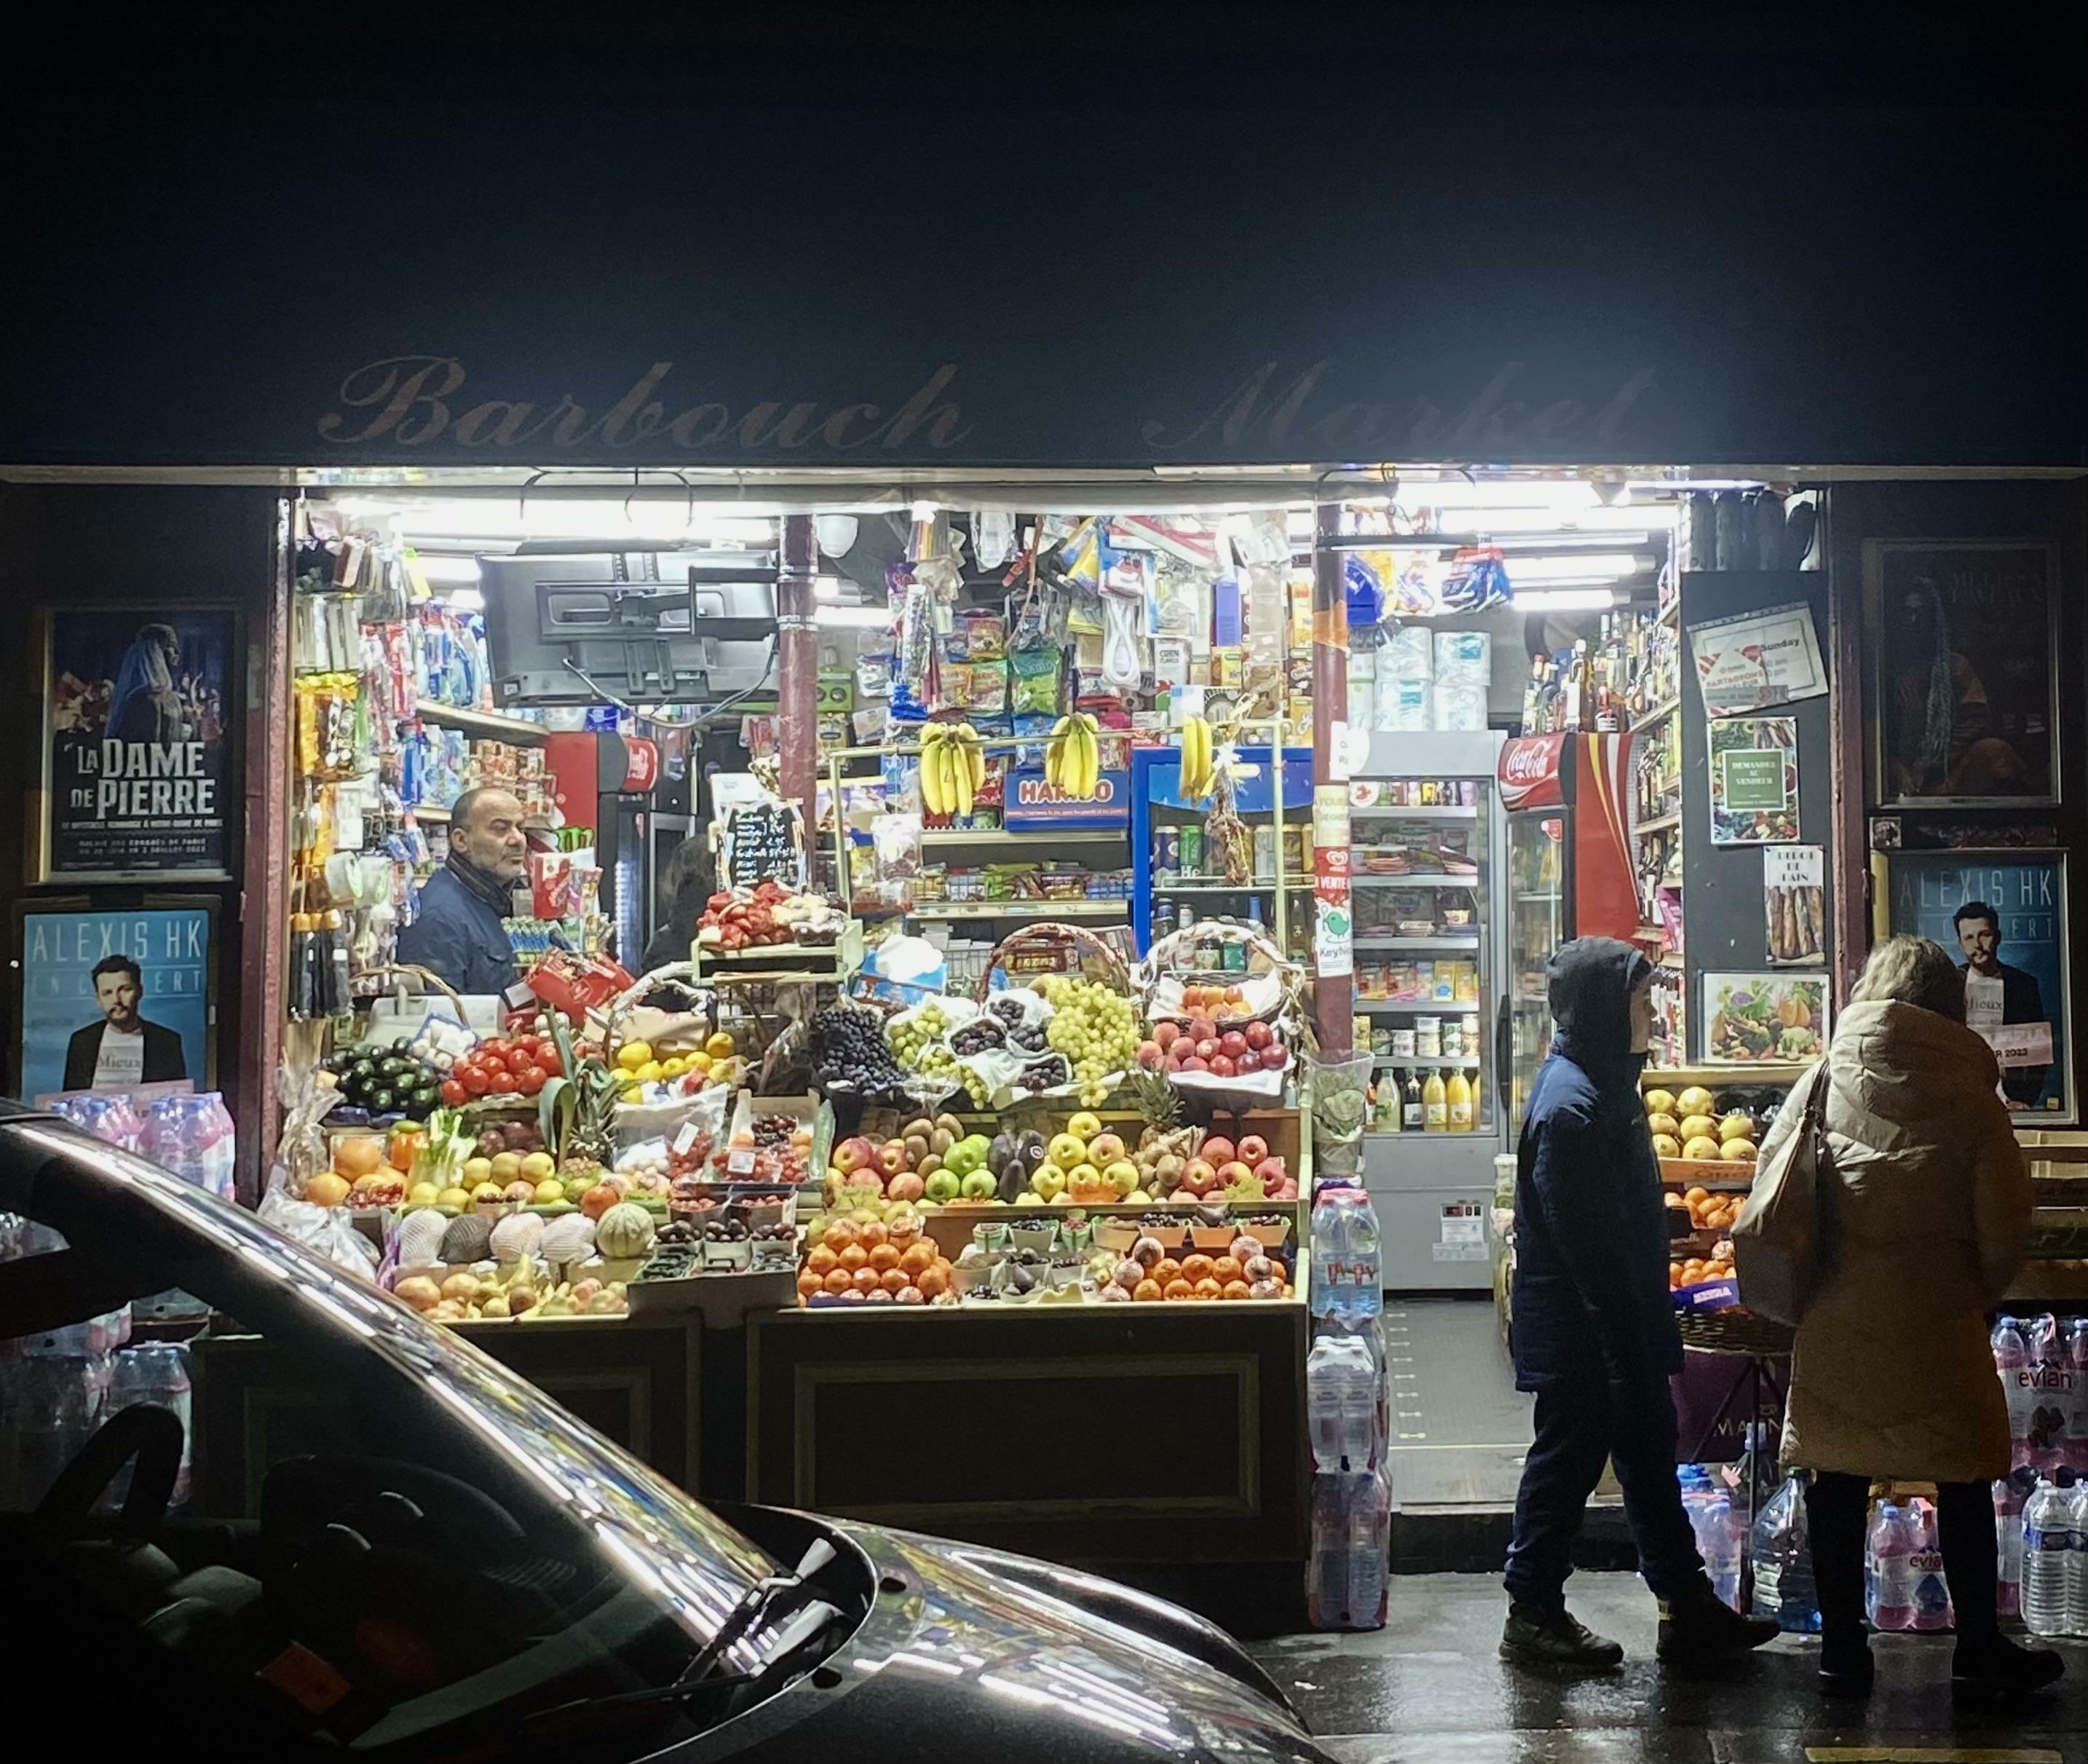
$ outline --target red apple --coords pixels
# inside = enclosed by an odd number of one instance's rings
[[[1179,1188],[1167,1197],[1170,1202],[1180,1204],[1193,1204],[1200,1200],[1200,1197],[1193,1191],[1185,1188]]]
[[[1172,1072],[1178,1072],[1183,1069],[1192,1054],[1191,1043],[1179,1040],[1170,1047],[1165,1056],[1165,1069]]]
[[[1286,1161],[1280,1158],[1265,1156],[1257,1161],[1252,1170],[1253,1175],[1263,1181],[1265,1186],[1272,1186],[1283,1180],[1288,1173]]]
[[[1200,1158],[1192,1159],[1184,1168],[1180,1180],[1180,1185],[1199,1195],[1207,1192],[1217,1184],[1218,1178],[1217,1168],[1207,1161]]]
[[[1213,1075],[1225,1077],[1233,1077],[1236,1073],[1235,1063],[1233,1059],[1222,1053],[1217,1053],[1209,1060],[1209,1068]]]
[[[1214,1036],[1198,1038],[1193,1048],[1196,1056],[1207,1063],[1220,1051],[1219,1043]]]
[[[1221,1051],[1230,1058],[1236,1059],[1242,1053],[1247,1051],[1248,1044],[1243,1034],[1238,1030],[1225,1031],[1219,1038]]]
[[[1247,1025],[1243,1032],[1247,1045],[1258,1051],[1265,1047],[1275,1038],[1274,1032],[1268,1023],[1257,1020]]]
[[[1198,1155],[1214,1167],[1230,1160],[1237,1155],[1234,1144],[1230,1139],[1213,1133],[1205,1138],[1198,1149]]]
[[[1146,1040],[1140,1043],[1137,1051],[1137,1063],[1141,1068],[1147,1070],[1157,1070],[1162,1067],[1165,1056],[1162,1045],[1155,1040]]]
[[[895,1201],[919,1201],[924,1197],[926,1183],[921,1176],[910,1173],[903,1173],[892,1177],[887,1186],[887,1193],[889,1198]]]
[[[1280,1073],[1286,1068],[1290,1060],[1289,1051],[1279,1043],[1274,1043],[1261,1052],[1261,1064],[1264,1070]]]
[[[1217,1173],[1218,1185],[1229,1188],[1249,1180],[1254,1173],[1248,1167],[1235,1159],[1221,1166]]]
[[[883,1147],[879,1158],[879,1165],[887,1175],[894,1175],[904,1173],[908,1170],[908,1159],[905,1143],[901,1141],[891,1141]]]
[[[843,1141],[835,1150],[832,1157],[834,1166],[845,1173],[851,1173],[873,1162],[876,1157],[876,1149],[867,1138],[858,1136]]]
[[[1237,1074],[1247,1075],[1261,1071],[1263,1064],[1260,1055],[1251,1047],[1243,1051],[1234,1061]]]
[[[1242,1137],[1238,1143],[1237,1154],[1241,1161],[1256,1166],[1269,1155],[1269,1147],[1264,1139],[1258,1135],[1249,1134]]]
[[[1164,1051],[1170,1047],[1182,1033],[1179,1024],[1170,1020],[1163,1020],[1153,1025],[1153,1040]]]

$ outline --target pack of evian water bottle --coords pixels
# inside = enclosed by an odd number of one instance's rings
[[[1992,1335],[1992,1353],[2007,1402],[2013,1464],[2050,1475],[2062,1466],[2088,1471],[2088,1317],[2071,1318],[2061,1323],[2047,1312],[2022,1319],[2004,1316],[1997,1321]]]

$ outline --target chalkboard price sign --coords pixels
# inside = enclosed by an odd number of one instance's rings
[[[807,877],[800,811],[793,805],[772,800],[735,808],[726,828],[725,886],[751,888],[771,879],[794,889],[802,889]]]

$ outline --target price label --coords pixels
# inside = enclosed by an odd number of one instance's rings
[[[751,888],[770,879],[794,888],[802,888],[805,880],[805,863],[800,816],[793,805],[771,800],[741,807],[734,811],[726,826],[725,881],[728,887]]]

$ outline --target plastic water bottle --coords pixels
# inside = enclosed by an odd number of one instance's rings
[[[1316,1629],[1342,1627],[1348,1606],[1349,1547],[1349,1493],[1353,1475],[1337,1471],[1319,1472],[1313,1479],[1307,1582],[1309,1621]]]
[[[1997,1544],[1996,1614],[2005,1618],[2021,1616],[2024,1556],[2024,1517],[2026,1501],[2037,1484],[2035,1473],[2022,1467],[1992,1484]]]
[[[2030,1631],[2043,1638],[2068,1633],[2067,1591],[2070,1556],[2074,1553],[2072,1526],[2073,1518],[2072,1492],[2041,1477],[2026,1504],[2023,1518],[2023,1552],[2021,1600],[2022,1617]]]
[[[1880,1501],[1876,1508],[1867,1543],[1867,1615],[1873,1630],[1906,1630],[1913,1627],[1916,1615],[1911,1565],[1915,1539],[1906,1517],[1896,1503]]]
[[[1316,1467],[1323,1472],[1369,1468],[1373,1462],[1376,1415],[1376,1374],[1368,1347],[1362,1338],[1329,1331],[1316,1340],[1307,1364],[1307,1405]]]
[[[2028,1363],[2026,1370],[2028,1419],[2023,1441],[2028,1461],[2047,1475],[2056,1471],[2064,1461],[2067,1436],[2073,1402],[2073,1379],[2064,1337],[2053,1315],[2044,1312],[2027,1321],[2023,1330]]]
[[[1727,1496],[1718,1492],[1705,1505],[1703,1525],[1699,1535],[1699,1547],[1713,1590],[1721,1601],[1736,1610],[1740,1608],[1740,1592],[1744,1543],[1744,1531]]]
[[[169,1410],[181,1424],[182,1431],[182,1458],[170,1505],[178,1508],[186,1502],[191,1465],[192,1395],[186,1349],[173,1342],[147,1342],[131,1347],[114,1355],[105,1408],[105,1419],[135,1404],[151,1404]],[[129,1489],[134,1463],[126,1463],[110,1483],[107,1507],[119,1508]]]
[[[1766,1502],[1752,1531],[1750,1551],[1755,1616],[1774,1619],[1782,1630],[1792,1633],[1818,1633],[1820,1623],[1804,1498],[1805,1472],[1794,1471]]]
[[[1389,1491],[1381,1474],[1369,1471],[1357,1479],[1350,1495],[1347,1576],[1348,1627],[1357,1629],[1381,1628],[1386,1617],[1390,1514]]]
[[[1383,1303],[1379,1230],[1374,1208],[1366,1191],[1338,1180],[1320,1184],[1312,1213],[1309,1302],[1312,1316],[1324,1320],[1359,1320],[1380,1315]]]
[[[1936,1632],[1953,1628],[1954,1616],[1939,1546],[1935,1509],[1928,1501],[1918,1497],[1910,1504],[1906,1517],[1913,1536],[1914,1548],[1907,1561],[1912,1581],[1915,1616],[1912,1627],[1918,1631]]]
[[[2076,1483],[2068,1488],[2062,1479],[2061,1492],[2067,1500],[2069,1544],[2065,1559],[2065,1604],[2067,1633],[2077,1637],[2088,1636],[2088,1484]],[[2071,1470],[2061,1470],[2060,1479],[2071,1479]]]
[[[2077,1475],[2088,1471],[2088,1317],[2070,1318],[2064,1329],[2066,1360],[2073,1374],[2072,1401],[2069,1408],[2064,1458]]]
[[[2004,1316],[1998,1320],[1990,1338],[1993,1359],[2007,1403],[2013,1465],[2020,1466],[2030,1462],[2030,1390],[2027,1375],[2030,1362],[2027,1346],[2018,1320]]]

